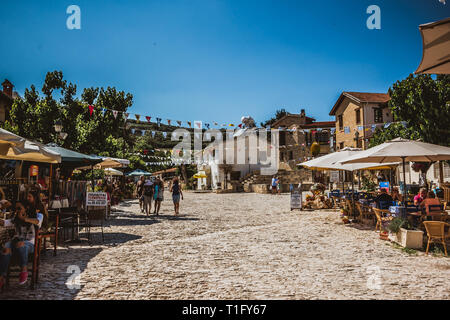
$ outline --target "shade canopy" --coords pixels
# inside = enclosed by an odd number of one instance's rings
[[[120,171],[112,168],[108,168],[104,169],[106,175],[113,176],[123,176],[123,172]]]
[[[203,172],[199,172],[195,174],[194,174],[193,178],[198,179],[202,179],[207,178],[207,175]]]
[[[448,18],[443,20],[418,26],[419,27],[423,42],[423,55],[421,63],[415,73],[444,74],[450,74],[450,18]]]
[[[340,151],[332,153],[298,164],[299,166],[303,166],[310,169],[319,170],[341,170],[345,171],[366,170],[374,170],[389,169],[400,164],[396,162],[380,164],[381,163],[361,163],[343,164],[339,162],[349,158],[362,152],[361,149],[351,148],[345,148]]]
[[[58,153],[61,157],[61,163],[68,166],[75,167],[80,167],[84,165],[94,165],[102,161],[101,159],[80,153],[72,150],[66,149],[55,144],[51,143],[46,145],[45,147],[53,152]]]
[[[408,162],[433,162],[441,160],[450,160],[450,148],[448,147],[400,138],[396,138],[396,139],[389,141],[351,156],[347,159],[343,159],[340,163],[344,164],[355,163],[384,163],[405,161]]]
[[[127,174],[127,176],[143,176],[150,175],[152,174],[148,172],[140,169],[136,169],[138,170],[135,170]]]
[[[59,154],[51,150],[45,146],[37,142],[30,141],[1,128],[0,131],[0,159],[29,161],[32,162],[55,163],[61,162],[61,158]]]
[[[103,157],[95,155],[89,155],[92,157],[96,158],[100,160],[100,162],[95,165],[94,168],[95,169],[115,168],[119,168],[126,167],[130,164],[130,161],[126,159],[113,158],[109,157]],[[86,169],[90,168],[90,166],[84,166],[77,169]]]

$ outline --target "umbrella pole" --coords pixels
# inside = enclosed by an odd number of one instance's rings
[[[351,178],[352,182],[351,180],[352,186],[352,214],[354,218],[355,216],[355,205],[354,188],[354,171],[351,171]]]
[[[407,197],[407,193],[406,180],[405,163],[405,157],[402,157],[402,161],[403,177],[404,188],[403,190],[404,194],[403,195],[403,200],[406,205]]]

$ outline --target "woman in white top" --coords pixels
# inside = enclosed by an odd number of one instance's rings
[[[15,234],[11,241],[7,242],[3,247],[0,256],[0,290],[3,286],[12,254],[17,254],[19,257],[21,272],[19,275],[19,284],[26,284],[28,277],[27,265],[28,261],[28,255],[34,251],[34,245],[36,232],[38,232],[43,220],[43,214],[35,210],[34,207],[30,207],[24,202],[17,202],[15,206],[15,214],[12,219],[0,220],[0,225],[7,227],[15,227]]]

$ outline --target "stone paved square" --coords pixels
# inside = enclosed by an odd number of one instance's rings
[[[105,244],[101,245],[100,229],[94,229],[94,245],[85,244],[59,248],[57,258],[48,252],[41,262],[40,282],[34,291],[18,287],[16,280],[12,281],[10,290],[2,294],[1,299],[450,299],[450,258],[426,256],[421,251],[416,255],[410,255],[379,239],[375,231],[342,224],[336,211],[289,211],[289,194],[275,195],[248,193],[223,194],[186,192],[179,217],[174,217],[172,203],[167,193],[160,215],[147,217],[140,212],[137,200],[128,201],[116,207],[105,229]],[[81,273],[81,289],[68,289],[66,283],[71,275],[67,270],[70,265],[79,266]],[[380,289],[370,289],[373,279],[379,279]]]

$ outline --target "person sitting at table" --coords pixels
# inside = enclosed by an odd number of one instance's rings
[[[388,206],[392,204],[393,200],[392,196],[388,194],[386,189],[385,188],[381,188],[380,190],[380,194],[375,198],[375,201],[377,208],[382,209],[388,209],[388,207],[386,207],[386,203],[388,203]]]
[[[433,191],[429,191],[431,192],[428,192],[427,197],[420,203],[419,208],[425,208],[426,214],[430,216],[430,210],[429,206],[432,205],[439,205],[441,204],[439,200],[440,199],[437,199],[434,192]],[[440,209],[436,208],[433,208],[431,211],[440,211]]]
[[[415,206],[419,206],[422,201],[427,197],[427,190],[425,188],[421,188],[419,191],[419,192],[414,198],[414,204]]]
[[[34,212],[38,212],[42,214],[43,216],[42,230],[47,230],[48,226],[48,213],[43,204],[41,201],[40,195],[39,191],[35,189],[32,189],[28,192],[27,197],[27,209],[33,210]]]
[[[402,202],[403,200],[402,194],[401,196],[398,189],[399,188],[394,187],[392,190],[391,194],[393,201],[397,201]]]
[[[0,225],[7,227],[15,227],[15,236],[3,246],[0,256],[0,290],[4,285],[6,276],[12,254],[17,254],[19,257],[21,271],[19,275],[19,284],[22,285],[26,283],[28,278],[27,263],[28,265],[28,255],[34,251],[35,234],[42,224],[43,218],[43,214],[30,208],[25,201],[21,202],[17,202],[15,206],[15,214],[12,219],[0,220]]]

